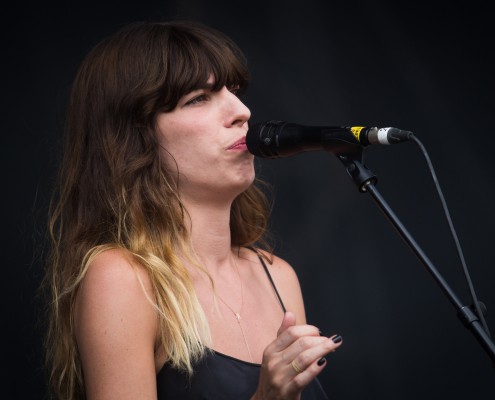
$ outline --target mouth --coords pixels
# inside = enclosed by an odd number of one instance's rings
[[[246,138],[244,135],[243,137],[234,142],[233,144],[229,146],[227,150],[247,150],[246,142]]]

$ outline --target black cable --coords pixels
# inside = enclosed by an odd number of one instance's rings
[[[450,214],[431,161],[425,148],[419,139],[413,134],[411,134],[410,139],[414,141],[420,148],[426,160],[441,202],[450,230],[454,240],[455,244],[463,269],[463,270],[469,289],[476,312],[487,334],[490,336],[489,330],[475,292],[468,270],[460,244],[451,219]]]

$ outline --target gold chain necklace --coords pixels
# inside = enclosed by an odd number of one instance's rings
[[[246,347],[250,358],[251,362],[254,363],[254,359],[251,353],[251,351],[246,338],[241,321],[241,314],[243,306],[243,286],[242,281],[236,260],[234,255],[234,264],[240,284],[241,299],[241,303],[239,311],[237,312],[226,302],[217,294],[216,295],[221,302],[233,313],[237,321],[239,327]]]

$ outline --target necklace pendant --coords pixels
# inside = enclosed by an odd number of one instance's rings
[[[237,319],[237,320],[240,324],[241,317],[239,313],[235,313],[235,315]]]

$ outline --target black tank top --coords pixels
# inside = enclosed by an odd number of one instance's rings
[[[157,384],[158,400],[249,400],[257,389],[261,364],[252,363],[231,357],[213,350],[208,350],[205,356],[199,361],[193,365],[194,372],[191,378],[187,373],[174,369],[166,362],[157,375]],[[302,400],[329,400],[316,377],[304,390],[301,397]],[[273,287],[284,312],[286,310],[262,256],[258,255],[270,282]]]

